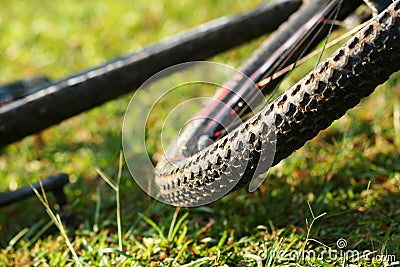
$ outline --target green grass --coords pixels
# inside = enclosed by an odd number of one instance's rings
[[[121,124],[130,96],[126,96],[68,120],[41,133],[45,145],[40,147],[31,136],[2,150],[0,157],[0,191],[14,189],[55,173],[66,172],[71,176],[72,183],[66,189],[72,208],[77,215],[75,228],[52,222],[50,209],[45,209],[39,198],[32,198],[0,209],[0,266],[75,266],[78,262],[85,266],[215,266],[261,266],[260,256],[264,256],[266,266],[343,266],[343,256],[331,261],[328,257],[290,260],[294,252],[313,251],[320,253],[328,246],[337,250],[336,241],[343,237],[347,242],[346,251],[373,251],[372,262],[360,266],[382,266],[380,255],[395,255],[400,262],[400,161],[399,156],[400,134],[395,114],[400,112],[399,74],[395,76],[371,96],[304,147],[272,169],[262,187],[251,194],[242,189],[208,206],[191,209],[177,209],[153,200],[137,187],[124,164],[119,169],[121,144]],[[0,83],[37,74],[46,74],[54,80],[103,62],[227,13],[235,13],[256,6],[258,1],[191,1],[59,1],[55,4],[36,0],[3,2],[0,17]],[[256,41],[218,56],[212,60],[238,67],[261,41]],[[286,250],[293,253],[277,257],[273,251]],[[290,75],[294,80],[304,74],[304,70]],[[50,193],[47,199],[51,207],[55,200]]]

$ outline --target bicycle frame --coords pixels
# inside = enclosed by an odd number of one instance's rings
[[[42,130],[63,120],[134,90],[142,83],[154,74],[167,67],[184,62],[204,59],[274,30],[292,14],[301,4],[301,0],[285,0],[281,2],[261,5],[255,9],[236,16],[225,17],[209,22],[183,34],[172,37],[166,40],[146,48],[139,52],[117,58],[102,65],[54,82],[35,89],[37,92],[0,108],[0,147],[7,145],[24,137]]]

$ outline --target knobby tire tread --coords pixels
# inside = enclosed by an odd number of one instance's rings
[[[261,153],[261,147],[267,143],[274,142],[272,136],[276,137],[276,149],[272,165],[275,165],[313,138],[322,130],[328,127],[335,120],[344,115],[346,111],[358,104],[362,98],[371,94],[378,85],[386,81],[390,75],[400,69],[400,1],[395,1],[375,19],[309,74],[246,122],[222,139],[184,161],[164,166],[156,173],[156,183],[160,190],[161,198],[170,203],[181,206],[193,206],[214,194],[229,187],[246,185],[255,174],[259,174],[266,171],[263,167],[263,163],[267,160]],[[240,181],[228,178],[232,172],[240,175]]]

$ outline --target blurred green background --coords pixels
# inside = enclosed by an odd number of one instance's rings
[[[400,111],[398,73],[373,95],[315,139],[272,170],[262,188],[251,195],[243,189],[209,206],[191,210],[177,231],[182,240],[164,241],[157,228],[166,235],[176,210],[149,198],[135,185],[126,167],[123,167],[121,182],[122,223],[124,251],[132,257],[122,259],[119,251],[103,252],[104,248],[117,248],[120,237],[116,233],[115,194],[97,174],[96,167],[115,179],[118,169],[118,159],[121,148],[121,128],[124,112],[131,96],[125,96],[41,132],[42,144],[30,136],[0,151],[0,191],[12,190],[50,175],[62,172],[69,173],[72,183],[66,190],[74,211],[78,216],[78,226],[68,232],[81,261],[91,266],[113,264],[119,265],[156,266],[181,264],[203,259],[199,264],[239,266],[257,266],[258,261],[248,255],[255,255],[260,249],[260,242],[266,245],[300,249],[304,247],[319,249],[324,247],[307,239],[307,225],[312,219],[311,207],[315,215],[326,213],[312,228],[310,236],[331,247],[340,237],[348,239],[349,248],[376,250],[380,253],[399,254],[400,245],[399,220],[400,163],[399,154],[400,134],[398,118]],[[43,74],[56,79],[78,72],[124,54],[139,50],[147,45],[220,16],[237,13],[254,7],[261,2],[254,0],[230,1],[110,1],[66,1],[10,0],[2,3],[0,9],[0,83]],[[38,200],[33,198],[0,209],[0,262],[7,266],[53,266],[74,265],[74,261],[58,231],[52,228],[44,232],[39,232],[50,220]],[[260,43],[261,38],[211,59],[237,68]],[[310,63],[291,74],[284,87],[301,77],[314,63]],[[139,212],[156,223],[156,227],[140,217]]]

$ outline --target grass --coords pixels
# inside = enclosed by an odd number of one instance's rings
[[[360,105],[298,151],[272,169],[262,187],[251,194],[242,189],[210,205],[192,209],[177,209],[155,201],[146,195],[137,187],[119,156],[121,149],[121,123],[130,96],[126,96],[68,120],[41,133],[45,146],[38,146],[32,136],[3,149],[0,156],[0,190],[14,189],[55,173],[66,172],[71,176],[71,184],[66,189],[72,208],[77,215],[75,228],[60,223],[52,194],[41,196],[46,208],[36,197],[0,209],[0,266],[7,266],[141,266],[283,266],[344,266],[354,259],[354,255],[344,252],[371,251],[369,264],[360,262],[360,266],[383,266],[383,256],[387,256],[387,264],[400,261],[400,197],[399,123],[400,97],[397,74]],[[1,37],[0,42],[0,83],[37,74],[45,74],[54,79],[76,72],[137,49],[168,36],[227,13],[234,13],[256,6],[256,0],[184,2],[142,1],[59,1],[55,4],[36,0],[3,2],[0,23]],[[212,60],[238,67],[261,40],[256,41],[218,56]],[[339,256],[334,259],[320,255],[329,248],[337,249]],[[310,254],[314,250],[320,257],[298,258],[296,253]],[[336,243],[343,238],[347,244],[344,250],[339,250]],[[305,70],[293,72],[291,79],[298,79]]]

